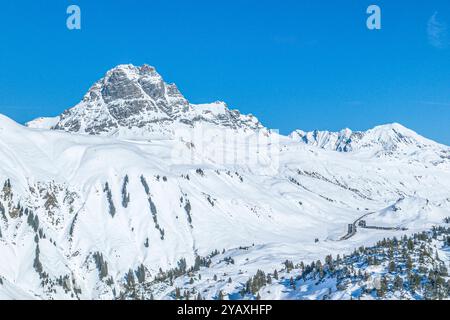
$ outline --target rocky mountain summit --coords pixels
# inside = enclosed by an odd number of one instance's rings
[[[67,110],[56,118],[40,118],[28,123],[28,127],[41,128],[49,128],[57,130],[95,135],[111,136],[142,137],[154,133],[168,134],[175,128],[183,125],[192,127],[201,122],[210,123],[227,128],[249,130],[257,129],[262,127],[258,120],[252,115],[242,115],[238,110],[230,110],[224,102],[217,102],[206,104],[192,104],[184,97],[175,84],[167,84],[154,67],[147,65],[139,67],[128,64],[115,67],[106,73],[105,77],[96,82],[90,89],[79,104]]]

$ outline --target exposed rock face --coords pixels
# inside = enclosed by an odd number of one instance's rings
[[[353,150],[352,144],[361,139],[364,133],[358,132],[353,132],[349,129],[345,129],[339,132],[319,131],[317,130],[309,132],[305,132],[301,130],[297,130],[292,133],[291,137],[304,143],[309,145],[313,145],[324,149],[328,149],[341,152],[349,152]]]
[[[153,67],[146,65],[139,67],[131,65],[120,65],[106,73],[105,77],[94,84],[87,93],[79,104],[72,108],[67,110],[54,121],[47,121],[46,123],[52,124],[51,129],[96,135],[110,135],[143,136],[151,132],[167,133],[180,124],[192,126],[199,122],[207,122],[233,129],[257,129],[262,127],[256,118],[251,115],[242,115],[236,110],[229,110],[224,102],[198,105],[190,104],[178,89],[176,85],[166,83]],[[45,121],[38,119],[27,124],[31,127],[42,127]]]

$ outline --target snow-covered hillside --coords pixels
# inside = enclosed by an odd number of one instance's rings
[[[362,245],[370,245],[383,238],[421,231],[441,223],[450,213],[450,148],[426,139],[399,125],[382,126],[354,136],[350,131],[316,138],[303,134],[284,136],[265,128],[252,116],[229,110],[224,103],[191,105],[173,85],[167,85],[153,67],[122,65],[110,71],[90,89],[81,103],[55,118],[41,118],[31,122],[25,127],[4,116],[0,116],[0,255],[0,298],[83,299],[144,298],[169,299],[179,296],[179,288],[189,288],[191,294],[213,299],[221,292],[225,298],[236,299],[247,280],[259,270],[267,272],[282,268],[285,260],[312,262],[329,254],[348,253]],[[358,228],[349,233],[348,227],[362,217],[370,224],[384,229]],[[183,283],[196,273],[195,285]]]

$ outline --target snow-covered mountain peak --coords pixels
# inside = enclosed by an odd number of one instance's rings
[[[353,131],[349,129],[345,129],[337,132],[323,131],[318,131],[306,132],[299,130],[293,132],[290,136],[291,139],[308,145],[331,151],[335,151],[347,154],[359,154],[365,158],[378,158],[397,159],[407,163],[412,162],[444,167],[450,168],[450,147],[438,143],[428,139],[405,127],[397,123],[393,123],[375,127],[366,131]]]
[[[323,131],[315,130],[310,132],[306,132],[301,130],[297,130],[290,134],[290,137],[295,140],[302,142],[306,144],[316,146],[323,149],[338,151],[343,152],[348,152],[352,151],[352,144],[353,138],[357,139],[359,135],[357,132],[355,136],[351,129],[344,129],[338,132]]]
[[[254,130],[262,127],[258,120],[251,115],[242,115],[236,110],[230,110],[225,103],[221,102],[200,105],[192,104],[184,97],[175,84],[166,83],[153,66],[145,65],[139,67],[129,64],[122,64],[108,71],[103,78],[96,82],[85,95],[79,104],[67,110],[56,118],[42,118],[31,121],[26,125],[35,128],[45,128],[80,133],[131,138],[149,138],[152,134],[163,135],[171,134],[177,128],[181,126],[193,126],[199,123],[207,123],[233,129]]]
[[[403,126],[403,125],[396,123],[381,125],[360,134],[361,139],[356,141],[355,145],[356,149],[380,148],[383,151],[393,153],[397,152],[408,153],[412,153],[420,150],[431,149],[439,150],[444,149],[448,149],[448,147],[439,144],[420,135],[414,131]]]
[[[406,136],[411,137],[417,139],[423,139],[421,136],[414,131],[398,123],[390,123],[388,124],[381,125],[374,127],[374,128],[367,131],[369,133],[370,131],[370,133],[379,137],[395,137]]]
[[[375,128],[365,131],[353,131],[349,129],[344,129],[338,132],[322,131],[314,130],[316,131],[306,132],[301,130],[297,130],[291,133],[290,137],[295,140],[324,149],[342,152],[348,152],[366,150],[371,150],[384,153],[394,153],[397,151],[405,152],[406,151],[414,152],[420,149],[434,148],[439,149],[447,149],[447,147],[425,138],[411,130],[398,123],[394,123],[373,127]]]

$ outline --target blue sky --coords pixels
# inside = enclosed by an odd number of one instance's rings
[[[22,122],[41,116],[57,115],[80,100],[89,87],[109,69],[120,63],[147,64],[154,65],[167,81],[176,83],[187,98],[194,103],[222,100],[245,113],[253,113],[268,127],[280,129],[284,134],[298,128],[305,130],[321,129],[336,130],[346,127],[361,131],[383,123],[399,122],[428,137],[450,145],[450,29],[450,2],[446,0],[408,1],[360,0],[258,1],[186,0],[117,1],[95,0],[49,1],[3,1],[0,10],[0,112]],[[71,4],[79,5],[82,11],[82,30],[72,32],[66,28],[66,7]],[[382,31],[369,31],[366,27],[366,9],[372,3],[382,8]]]

